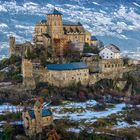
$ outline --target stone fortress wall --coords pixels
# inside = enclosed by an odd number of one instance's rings
[[[31,61],[26,59],[23,59],[22,62],[22,70],[23,82],[23,86],[27,89],[33,89],[37,86],[36,85],[33,75],[33,66]]]
[[[42,82],[46,82],[50,85],[56,86],[59,87],[66,87],[73,83],[77,83],[79,82],[83,85],[92,85],[101,80],[102,79],[111,79],[122,78],[124,72],[128,72],[130,70],[123,67],[123,62],[120,58],[120,60],[110,60],[108,63],[108,60],[102,60],[98,61],[98,64],[97,63],[97,61],[96,60],[94,65],[94,61],[93,60],[92,65],[93,67],[95,68],[91,69],[97,72],[90,71],[90,68],[86,69],[72,70],[65,70],[61,71],[53,70],[48,70],[44,68],[40,68],[38,67],[36,68],[31,65],[31,61],[27,60],[23,60],[23,64],[25,65],[22,65],[23,73],[23,83],[27,88],[31,86],[34,87],[36,82],[37,83]],[[96,64],[96,66],[99,66],[97,67],[94,67]]]

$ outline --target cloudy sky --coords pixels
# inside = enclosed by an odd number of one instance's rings
[[[140,47],[140,2],[137,0],[108,0],[66,0],[68,1],[60,0],[55,0],[51,1],[47,0],[39,2],[36,0],[23,0],[25,1],[18,0],[18,2],[0,0],[0,47],[7,47],[8,38],[10,34],[15,35],[18,43],[23,42],[30,39],[31,41],[35,23],[40,20],[46,18],[46,14],[50,12],[54,8],[54,4],[57,9],[63,13],[63,19],[66,20],[76,22],[80,21],[87,30],[88,30],[99,39],[103,41],[106,44],[112,43],[119,46],[123,50],[136,50],[137,47]]]

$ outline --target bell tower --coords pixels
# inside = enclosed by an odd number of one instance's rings
[[[47,19],[48,29],[48,33],[52,38],[53,39],[57,39],[62,38],[64,33],[63,30],[62,15],[60,12],[55,9],[53,9],[55,10],[51,13],[47,15]]]
[[[42,131],[42,105],[40,101],[36,101],[34,107],[34,112],[36,120],[36,133],[41,133]]]

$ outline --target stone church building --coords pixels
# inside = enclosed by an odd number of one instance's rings
[[[36,101],[33,109],[31,110],[25,110],[22,112],[22,116],[24,124],[25,132],[27,136],[31,137],[37,134],[43,133],[42,132],[44,128],[53,124],[53,117],[52,113],[49,109],[45,108],[43,108],[43,106],[41,102],[40,101]]]

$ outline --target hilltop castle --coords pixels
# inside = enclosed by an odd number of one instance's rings
[[[97,39],[91,35],[91,33],[86,30],[80,22],[76,23],[66,22],[62,20],[62,14],[58,11],[55,8],[52,13],[47,14],[46,20],[42,20],[35,25],[34,38],[33,37],[34,43],[27,42],[23,44],[16,44],[15,37],[10,37],[10,55],[22,56],[22,67],[23,85],[26,89],[30,90],[35,89],[37,83],[41,82],[45,82],[49,85],[60,87],[66,87],[74,83],[80,83],[85,86],[94,84],[96,82],[104,78],[113,78],[121,75],[119,74],[123,72],[123,61],[121,57],[121,52],[119,48],[115,45],[111,44],[102,48],[98,54],[88,53],[89,49],[85,54],[83,50],[85,44],[89,44],[90,47],[98,46],[94,44],[98,43]],[[74,54],[69,60],[69,54],[71,53],[69,50],[70,47],[75,50],[78,60],[73,58]],[[25,57],[29,50],[34,55],[36,52],[35,58]],[[45,63],[41,64],[42,58]],[[65,51],[68,53],[65,56]],[[44,53],[40,53],[41,50]],[[57,64],[61,62],[63,64]]]
[[[42,20],[36,24],[34,32],[34,36],[33,41],[35,46],[38,47],[42,47],[42,45],[45,49],[46,53],[46,56],[48,52],[49,53],[53,55],[51,56],[63,56],[64,52],[65,49],[70,45],[71,45],[81,53],[83,50],[85,43],[88,43],[90,46],[93,42],[94,45],[97,40],[91,36],[91,33],[86,30],[80,22],[76,23],[63,21],[62,18],[62,13],[61,13],[55,9],[54,9],[52,13],[47,14],[46,20]],[[25,52],[27,52],[27,49],[29,45],[23,44],[16,44],[16,42],[15,37],[10,37],[10,54],[13,55],[21,56],[25,55]],[[29,48],[32,49],[32,47]]]
[[[36,24],[35,28],[34,41],[37,44],[45,46],[47,49],[48,51],[50,46],[52,47],[51,49],[54,54],[63,55],[64,46],[65,48],[69,42],[72,42],[77,49],[81,52],[83,51],[83,47],[85,43],[91,44],[91,33],[87,31],[86,30],[80,22],[76,23],[62,21],[62,14],[58,11],[55,8],[53,12],[48,14],[46,20],[43,20]]]

